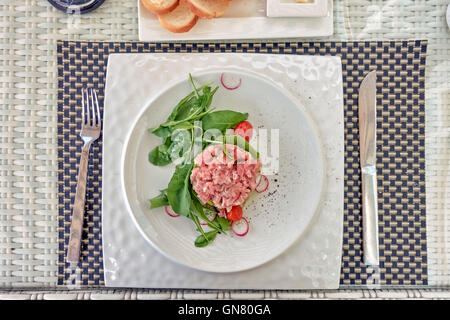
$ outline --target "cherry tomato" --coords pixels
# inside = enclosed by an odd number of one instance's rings
[[[233,206],[231,210],[227,213],[227,216],[228,220],[233,221],[237,221],[241,220],[243,215],[243,211],[241,207],[242,206]]]
[[[235,134],[244,137],[246,141],[249,141],[251,139],[253,132],[253,128],[252,124],[248,121],[243,121],[241,122],[240,122],[235,126],[234,131]]]

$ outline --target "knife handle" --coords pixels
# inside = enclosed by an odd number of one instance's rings
[[[362,168],[362,215],[363,229],[363,245],[364,263],[367,265],[379,265],[378,231],[378,221],[377,198],[377,188],[376,169],[375,165],[367,165]]]

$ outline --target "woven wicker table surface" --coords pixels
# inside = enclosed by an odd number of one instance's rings
[[[366,288],[328,292],[229,291],[149,290],[111,290],[67,291],[56,287],[57,278],[58,222],[57,173],[57,79],[56,40],[138,41],[136,0],[109,0],[93,13],[81,16],[67,16],[53,8],[46,0],[30,0],[20,1],[0,0],[0,78],[0,274],[0,298],[57,298],[61,296],[74,299],[91,298],[145,299],[150,298],[326,298],[429,298],[450,297],[450,190],[449,168],[450,164],[450,82],[450,31],[444,18],[448,0],[346,0],[334,2],[335,34],[331,37],[316,39],[289,39],[296,41],[406,40],[411,39],[428,39],[426,75],[426,195],[428,263],[428,288],[424,289],[372,291]]]

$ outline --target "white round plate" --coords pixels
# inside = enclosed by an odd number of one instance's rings
[[[446,19],[448,27],[450,28],[450,3],[447,7],[446,14]]]
[[[187,78],[172,85],[156,96],[140,114],[131,130],[125,145],[122,167],[122,182],[130,213],[142,235],[160,252],[174,261],[199,270],[224,273],[241,271],[256,267],[277,257],[298,239],[306,230],[317,208],[321,195],[324,177],[324,160],[319,137],[314,125],[306,111],[291,94],[266,78],[250,72],[232,71],[227,72],[242,77],[242,84],[238,89],[230,91],[220,86],[220,72],[209,72],[192,75],[198,85],[212,83],[220,87],[213,99],[213,106],[219,109],[228,109],[249,113],[249,120],[256,130],[266,129],[269,138],[273,129],[279,129],[279,157],[270,154],[271,144],[266,151],[259,148],[259,153],[280,159],[277,173],[268,176],[270,185],[267,191],[260,194],[253,192],[244,205],[244,216],[249,220],[250,230],[246,236],[239,237],[230,232],[225,235],[219,234],[214,242],[203,248],[194,247],[195,238],[199,235],[192,221],[184,217],[173,218],[164,213],[164,208],[149,209],[149,199],[159,194],[159,190],[167,188],[175,166],[157,167],[148,162],[148,153],[162,140],[148,132],[149,128],[155,127],[165,121],[178,101],[193,90]],[[272,140],[278,140],[275,135]]]

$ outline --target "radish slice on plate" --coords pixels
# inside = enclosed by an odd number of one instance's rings
[[[222,72],[220,80],[223,87],[229,90],[234,90],[240,87],[242,80],[241,78],[231,74],[223,73]]]
[[[231,226],[231,230],[232,230],[234,234],[241,237],[246,235],[248,233],[249,229],[249,225],[248,221],[244,218],[242,218],[242,219],[238,221],[232,222]]]
[[[175,213],[173,213],[170,211],[168,206],[163,207],[165,208],[165,211],[169,216],[174,217],[178,217],[181,216]]]
[[[205,214],[207,217],[211,222],[215,220],[217,216],[217,213],[216,213],[209,211],[206,213]],[[208,223],[203,221],[201,222],[200,223],[200,224],[206,226],[204,225],[208,225]]]
[[[256,188],[255,186],[255,191],[259,193],[265,192],[268,188],[269,186],[269,182],[268,178],[264,175],[261,174],[258,182]]]

